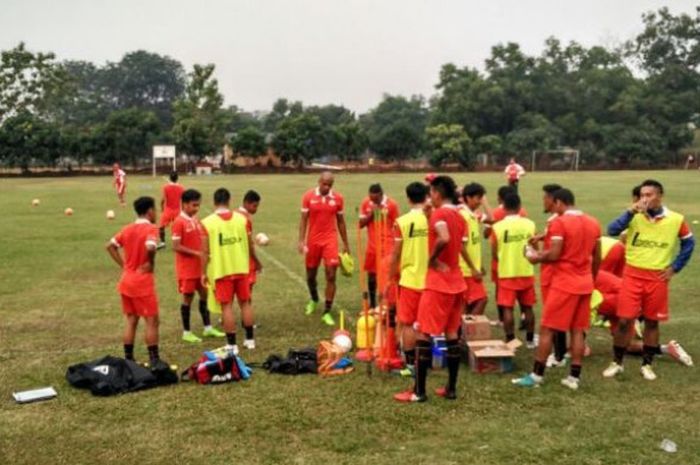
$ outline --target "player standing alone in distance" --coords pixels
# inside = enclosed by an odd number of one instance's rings
[[[181,208],[181,199],[182,195],[185,190],[183,186],[178,183],[179,174],[173,171],[169,176],[169,180],[168,184],[164,185],[162,189],[162,195],[160,204],[162,213],[160,221],[159,232],[160,243],[157,247],[161,248],[165,247],[165,228],[171,225],[180,214]]]
[[[126,173],[120,167],[119,163],[114,163],[113,168],[113,183],[121,206],[124,207],[126,206],[125,200],[126,190]]]
[[[323,172],[319,179],[317,187],[306,192],[302,199],[301,217],[299,227],[299,236],[298,249],[300,253],[305,255],[305,262],[307,282],[310,295],[310,299],[305,308],[305,314],[310,315],[316,310],[319,302],[319,297],[317,285],[317,272],[322,260],[324,265],[326,281],[325,298],[325,305],[322,321],[329,326],[334,326],[335,322],[331,312],[336,290],[336,274],[339,264],[338,241],[337,237],[339,233],[343,244],[343,253],[349,253],[350,249],[348,244],[347,231],[344,215],[344,200],[341,194],[332,190],[334,179],[332,172]]]
[[[521,165],[516,162],[515,158],[510,158],[509,163],[506,167],[504,171],[508,184],[514,189],[517,194],[518,191],[519,180],[526,175],[526,171]]]

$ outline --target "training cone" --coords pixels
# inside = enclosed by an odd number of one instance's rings
[[[402,368],[404,364],[402,358],[399,356],[397,348],[395,329],[390,326],[386,331],[386,339],[381,349],[379,356],[376,361],[376,364],[379,369],[383,371],[389,371]]]

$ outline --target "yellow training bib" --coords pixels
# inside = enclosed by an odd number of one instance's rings
[[[628,228],[626,244],[626,262],[632,266],[643,269],[654,270],[662,270],[670,266],[672,262],[674,249],[678,242],[678,234],[685,218],[680,214],[666,209],[663,217],[655,221],[640,213],[635,214],[630,223]]]
[[[460,213],[467,224],[468,236],[468,240],[464,245],[469,256],[474,266],[477,270],[481,270],[482,264],[482,238],[479,220],[474,213],[465,208],[460,210]],[[467,265],[466,261],[460,255],[459,260],[459,264],[464,277],[468,277],[472,276],[472,272]]]
[[[529,239],[534,236],[536,229],[535,223],[532,220],[515,215],[511,215],[493,225],[493,229],[498,245],[498,278],[505,278],[528,277],[534,276],[534,266],[524,257],[524,250]]]
[[[402,241],[400,272],[400,279],[399,284],[404,287],[419,290],[424,290],[429,258],[428,231],[428,222],[427,218],[421,209],[415,209],[399,217],[396,221],[401,233]]]

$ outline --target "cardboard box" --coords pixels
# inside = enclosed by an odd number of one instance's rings
[[[516,339],[507,343],[501,340],[485,340],[468,342],[469,356],[469,364],[472,371],[476,373],[507,373],[513,371],[514,367],[513,359],[517,348],[523,343]]]
[[[483,315],[467,315],[463,317],[462,326],[462,331],[463,339],[467,342],[473,341],[490,340],[492,339],[491,330],[491,326],[488,318]]]

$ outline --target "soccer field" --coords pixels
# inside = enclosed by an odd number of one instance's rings
[[[248,382],[206,387],[188,383],[110,398],[97,398],[68,386],[63,375],[68,365],[110,354],[121,356],[122,317],[115,285],[120,273],[103,249],[107,240],[134,216],[130,207],[119,208],[109,177],[54,179],[0,179],[1,214],[0,245],[0,464],[187,463],[332,463],[621,464],[700,463],[700,379],[697,368],[687,368],[663,356],[654,363],[659,379],[648,383],[639,374],[640,359],[626,358],[626,371],[619,379],[604,380],[600,374],[611,358],[611,341],[606,329],[595,328],[588,337],[594,353],[584,361],[581,390],[573,393],[560,385],[561,371],[548,369],[545,385],[536,390],[519,390],[510,385],[512,375],[531,370],[533,353],[522,347],[516,359],[516,373],[503,375],[473,375],[466,366],[461,369],[456,403],[432,396],[426,404],[399,405],[390,396],[408,385],[405,379],[375,371],[369,380],[362,364],[350,375],[324,379],[313,375],[293,376],[270,375],[259,368]],[[254,220],[255,230],[272,238],[261,257],[265,268],[254,291],[258,349],[241,354],[247,362],[261,362],[271,353],[286,353],[288,348],[315,345],[332,332],[316,316],[304,317],[302,309],[308,297],[303,282],[303,262],[296,250],[300,199],[306,189],[315,186],[317,175],[245,175],[181,178],[182,184],[204,192],[203,213],[211,212],[211,195],[217,187],[228,187],[236,205],[249,187],[262,194],[261,208]],[[665,184],[667,206],[685,214],[689,223],[700,218],[700,178],[697,172],[654,172],[534,173],[520,183],[524,204],[541,231],[546,217],[541,211],[540,185],[555,181],[575,191],[578,206],[599,219],[604,228],[629,202],[631,186],[651,176]],[[700,289],[700,257],[697,252],[686,269],[673,280],[671,288],[671,320],[661,328],[661,340],[676,339],[700,362]],[[156,277],[161,309],[161,357],[182,367],[193,363],[208,346],[180,343],[179,299],[174,278],[174,257],[169,245],[156,258]],[[371,182],[377,182],[406,209],[404,186],[420,174],[337,174],[335,188],[345,196],[351,246],[355,255],[355,211]],[[13,391],[51,385],[59,392],[58,399],[43,403],[16,406],[10,397]],[[336,307],[356,315],[360,307],[357,278],[340,277]],[[159,196],[163,178],[129,177],[128,202],[141,195]],[[463,173],[454,176],[459,185],[473,180],[485,184],[492,205],[503,175]],[[661,451],[657,445],[666,437],[679,444],[676,455]],[[428,380],[429,393],[444,381],[447,374],[433,371]],[[146,359],[142,326],[137,337],[137,358]],[[201,330],[199,315],[193,311],[193,330]],[[116,221],[105,219],[107,209],[116,210]],[[486,313],[494,318],[495,310],[492,295]],[[72,217],[63,216],[66,206],[75,210]],[[39,207],[31,207],[32,198],[42,199]]]

